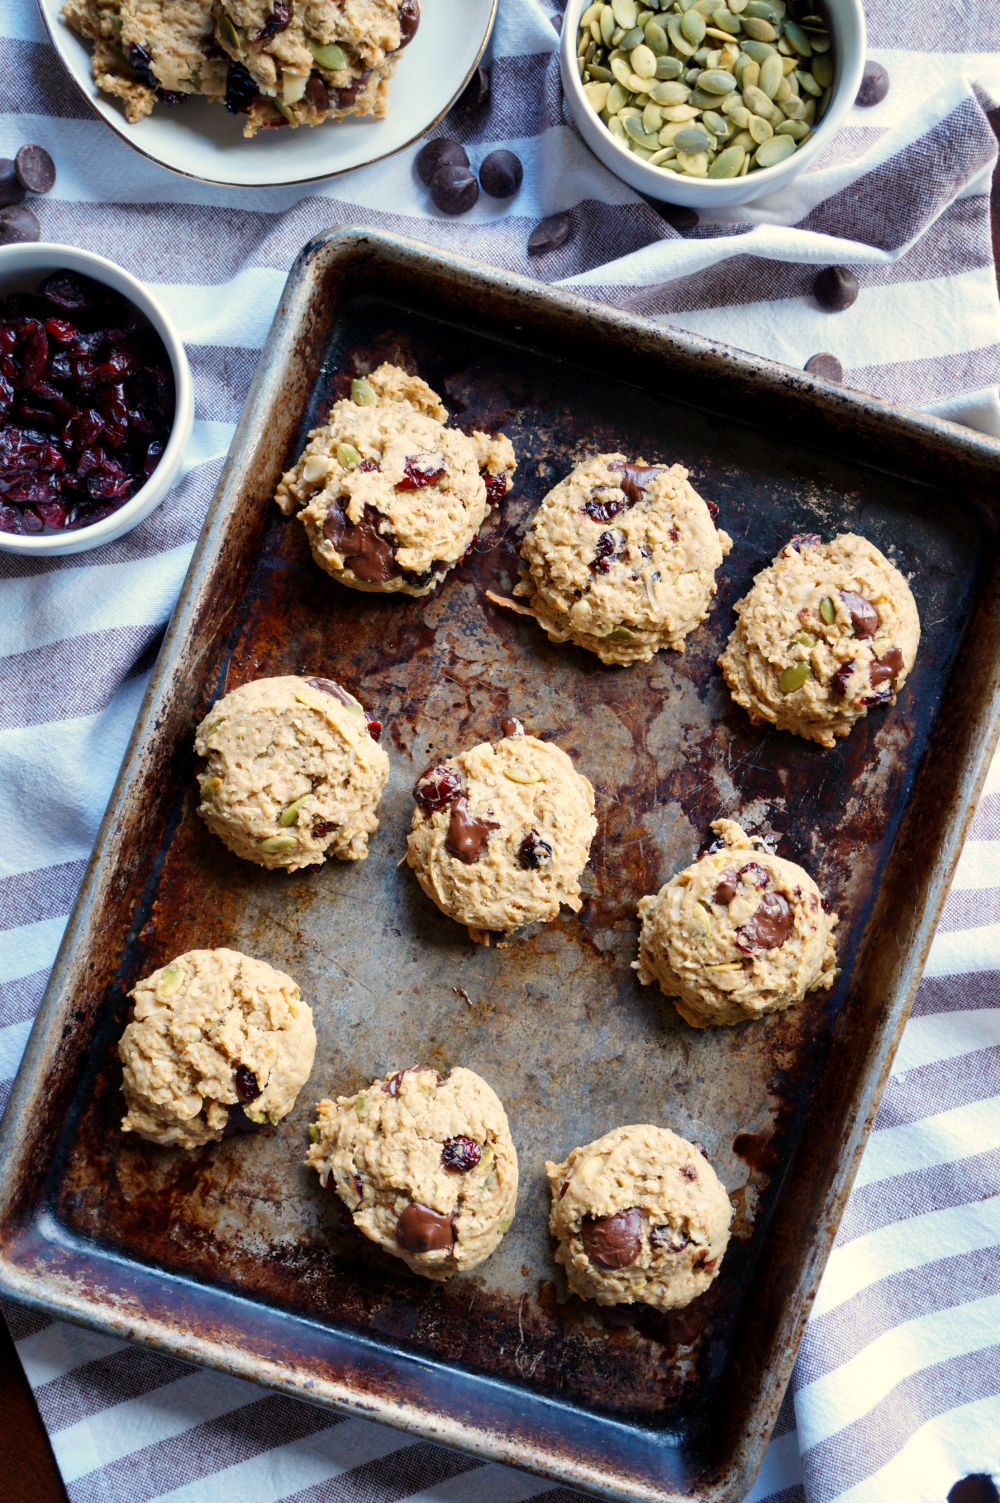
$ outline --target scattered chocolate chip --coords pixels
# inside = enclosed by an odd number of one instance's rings
[[[318,110],[327,110],[330,105],[329,91],[325,81],[318,72],[313,71],[307,82],[304,97]]]
[[[479,186],[474,173],[470,167],[458,165],[447,165],[438,168],[431,179],[429,186],[432,201],[441,212],[454,216],[464,214],[473,208],[479,198]]]
[[[523,180],[523,166],[517,155],[506,149],[492,151],[481,163],[479,176],[483,192],[495,199],[508,199],[518,192]]]
[[[40,238],[40,228],[38,220],[32,210],[23,204],[15,204],[0,210],[0,245],[24,242],[37,242]]]
[[[857,277],[849,268],[842,266],[830,266],[821,270],[815,279],[813,288],[815,297],[820,306],[827,311],[844,311],[856,301],[859,293],[859,283]]]
[[[698,1177],[697,1169],[691,1165],[683,1165],[678,1169],[681,1177],[690,1182],[696,1181]]]
[[[887,95],[890,85],[888,72],[883,66],[875,62],[867,62],[864,69],[862,81],[855,99],[857,105],[864,108],[871,107],[881,102]]]
[[[874,687],[887,682],[892,682],[902,672],[904,664],[902,652],[896,645],[886,651],[882,656],[873,660],[869,666],[870,683]]]
[[[419,0],[403,0],[398,13],[401,38],[400,49],[404,48],[411,42],[417,31],[419,26],[421,15]]]
[[[685,206],[668,204],[657,204],[659,214],[678,231],[684,232],[695,228],[700,222],[697,212]]]
[[[489,72],[482,66],[477,66],[468,84],[454,107],[456,111],[465,114],[469,114],[483,107],[489,100],[491,91],[490,76]]]
[[[417,155],[415,162],[417,173],[423,183],[429,186],[431,179],[439,168],[446,166],[469,166],[469,158],[463,146],[457,141],[443,137],[427,142]]]
[[[750,862],[739,868],[739,878],[744,879],[758,889],[766,888],[770,880],[770,873],[757,862]]]
[[[517,854],[519,863],[523,869],[534,870],[539,868],[550,861],[552,856],[552,847],[544,841],[536,830],[532,829],[524,836],[519,846]]]
[[[445,849],[465,864],[474,864],[486,851],[491,831],[501,828],[498,823],[477,818],[469,814],[467,796],[463,793],[458,796],[451,805],[451,813],[448,831],[445,840]]]
[[[585,1217],[581,1225],[580,1235],[583,1248],[589,1260],[598,1266],[611,1269],[628,1267],[639,1255],[642,1245],[642,1224],[643,1214],[640,1208],[633,1207],[609,1216],[599,1218]]]
[[[655,1249],[673,1253],[681,1252],[688,1245],[690,1240],[687,1234],[668,1225],[651,1228],[650,1238],[651,1246]]]
[[[442,1162],[446,1170],[457,1173],[467,1173],[479,1164],[482,1154],[482,1150],[479,1144],[465,1134],[446,1139],[442,1146]]]
[[[736,894],[738,886],[738,875],[733,869],[726,869],[722,874],[714,894],[713,901],[722,906],[728,906]]]
[[[627,500],[632,507],[643,499],[644,490],[657,476],[667,472],[665,467],[640,466],[613,460],[608,466],[608,471],[622,475],[621,488]]]
[[[527,251],[529,255],[543,254],[561,247],[569,238],[572,226],[570,215],[566,212],[561,212],[543,219],[535,227],[528,238]]]
[[[453,1213],[445,1215],[417,1202],[412,1202],[403,1212],[397,1221],[396,1236],[401,1246],[412,1253],[421,1254],[436,1250],[453,1247],[455,1238]]]
[[[506,739],[523,736],[526,732],[523,724],[517,717],[503,717],[500,722],[503,735]]]
[[[840,591],[840,599],[851,616],[854,635],[858,638],[865,639],[874,637],[880,623],[880,618],[876,607],[860,594],[850,591]]]
[[[339,502],[335,502],[326,516],[323,530],[324,536],[343,557],[345,565],[359,578],[369,582],[385,582],[396,576],[398,572],[391,541],[379,532],[379,523],[386,519],[373,507],[365,505],[361,521],[356,524],[350,523]]]
[[[421,774],[413,788],[413,798],[427,813],[433,813],[446,807],[457,797],[461,790],[461,779],[459,774],[454,770],[444,766],[435,766],[427,769]]]
[[[814,355],[805,363],[804,370],[808,373],[826,380],[839,383],[843,381],[844,372],[842,364],[838,357],[828,352],[821,352]]]
[[[0,158],[0,208],[14,205],[20,203],[24,199],[26,190],[15,168],[15,163],[13,159]]]
[[[237,1096],[241,1102],[248,1103],[257,1099],[262,1092],[257,1076],[245,1066],[240,1065],[236,1067],[234,1084]]]
[[[791,930],[793,919],[792,911],[785,897],[774,892],[766,894],[748,923],[736,932],[737,947],[746,954],[757,950],[770,950],[780,948],[787,938]]]

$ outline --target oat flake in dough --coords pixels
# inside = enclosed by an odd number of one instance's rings
[[[289,1113],[312,1068],[316,1044],[311,1009],[302,1001],[296,982],[268,964],[230,949],[190,950],[137,983],[133,992],[134,1020],[127,1025],[119,1045],[127,1112],[121,1127],[159,1145],[192,1149],[221,1138],[231,1112],[240,1109],[253,1121],[277,1123]]]
[[[509,490],[516,461],[509,439],[446,427],[448,412],[424,381],[386,363],[364,381],[376,401],[340,400],[332,407],[326,425],[312,431],[302,456],[279,484],[275,500],[286,515],[298,510],[317,564],[336,579],[360,590],[426,596],[464,556],[490,509]]]
[[[735,607],[738,619],[719,664],[735,700],[745,708],[753,724],[769,723],[830,748],[876,705],[891,705],[913,667],[920,638],[920,622],[914,598],[903,575],[870,541],[853,534],[841,534],[825,545],[815,533],[794,537],[755,579],[751,591]]]
[[[236,688],[214,705],[196,731],[195,751],[208,762],[200,777],[201,801],[198,811],[208,826],[237,855],[267,867],[294,870],[323,862],[330,854],[342,860],[364,860],[367,854],[368,835],[378,828],[377,805],[388,776],[389,758],[371,737],[362,705],[332,679],[288,676],[254,681]]]
[[[569,640],[596,653],[607,664],[625,664],[647,660],[664,647],[683,652],[685,638],[706,616],[715,588],[715,572],[733,543],[725,532],[715,527],[707,504],[691,486],[683,466],[646,466],[642,460],[628,462],[622,454],[602,454],[584,461],[546,495],[525,538],[522,551],[522,578],[514,594],[527,597],[532,612],[553,642]]]
[[[425,893],[446,915],[476,930],[501,930],[508,933],[525,924],[556,917],[561,903],[578,912],[581,906],[579,876],[585,867],[596,828],[594,790],[561,747],[521,733],[475,746],[424,772],[414,788],[417,802],[407,846],[407,860]],[[437,808],[434,792],[446,780],[451,797]]]
[[[373,1081],[371,1086],[355,1095],[319,1102],[307,1160],[328,1192],[336,1195],[356,1228],[419,1274],[441,1280],[476,1267],[496,1248],[514,1216],[518,1185],[517,1157],[502,1103],[488,1084],[471,1070],[457,1066],[445,1079],[429,1067],[416,1066]]]
[[[552,1193],[550,1231],[559,1243],[554,1257],[565,1269],[569,1287],[583,1299],[592,1298],[602,1305],[645,1303],[663,1311],[684,1306],[706,1290],[716,1277],[728,1243],[733,1211],[724,1187],[698,1147],[667,1129],[647,1124],[615,1128],[587,1146],[574,1149],[563,1164],[545,1163]]]
[[[722,818],[711,825],[723,844],[675,876],[654,895],[642,898],[638,905],[641,929],[638,961],[633,964],[642,985],[656,981],[684,1019],[694,1027],[737,1023],[799,1003],[808,992],[832,987],[837,974],[832,932],[839,917],[824,910],[822,896],[814,881],[801,867],[770,852],[760,837],[748,836],[736,822]]]

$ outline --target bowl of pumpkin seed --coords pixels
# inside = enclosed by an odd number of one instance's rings
[[[564,16],[561,56],[564,93],[574,120],[588,146],[612,172],[645,195],[704,211],[747,202],[784,187],[816,158],[838,130],[860,87],[866,47],[862,0],[569,0]]]

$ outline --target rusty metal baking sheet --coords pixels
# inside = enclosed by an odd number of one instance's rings
[[[293,271],[4,1122],[0,1286],[10,1294],[125,1336],[619,1498],[735,1498],[750,1484],[764,1446],[993,743],[998,657],[996,482],[998,445],[954,427],[391,237],[335,231],[307,245]],[[427,599],[349,592],[313,566],[302,529],[270,504],[276,481],[331,402],[383,359],[419,372],[441,395],[460,426],[507,433],[519,458],[513,493],[485,525],[472,557]],[[682,461],[734,540],[710,614],[685,651],[622,670],[547,640],[532,622],[495,608],[484,591],[511,591],[522,534],[542,495],[584,455],[615,449],[656,462]],[[478,1070],[504,1100],[522,1165],[518,1215],[497,1252],[474,1273],[437,1285],[341,1232],[303,1159],[314,1101],[416,1060]],[[117,1047],[134,981],[182,950],[232,945],[291,973],[314,1010],[319,1042],[312,1079],[282,1127],[187,1154],[124,1137]],[[196,818],[192,728],[222,691],[253,678],[304,671],[336,676],[382,717],[392,770],[368,860],[288,875],[241,863]],[[750,723],[726,692],[715,663],[752,575],[797,531],[861,531],[909,576],[924,626],[918,662],[894,708],[875,711],[832,751]],[[506,713],[563,746],[596,787],[599,821],[581,910],[484,949],[432,907],[401,860],[415,775],[433,760],[497,734]],[[838,987],[787,1012],[734,1028],[694,1031],[634,975],[637,900],[693,859],[720,814],[776,834],[779,852],[805,864],[840,914]],[[605,1309],[568,1297],[549,1242],[544,1163],[621,1123],[658,1121],[704,1144],[736,1206],[733,1239],[716,1283],[687,1310]]]

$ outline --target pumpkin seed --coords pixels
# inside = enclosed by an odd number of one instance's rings
[[[349,443],[342,443],[338,445],[337,454],[338,461],[343,468],[349,470],[356,469],[361,463],[362,457],[357,449]]]
[[[735,35],[741,31],[741,21],[725,7],[721,7],[712,12],[712,19],[716,27],[726,34]]]
[[[808,94],[815,98],[821,97],[823,89],[811,72],[807,72],[803,70],[797,70],[792,76],[798,85],[800,90],[804,90]]]
[[[815,636],[804,630],[794,634],[793,641],[800,645],[807,647],[811,647],[815,645]]]
[[[614,76],[609,69],[597,64],[593,63],[589,66],[588,72],[590,77],[593,81],[605,82],[611,85],[615,82]]]
[[[686,40],[696,48],[704,41],[707,29],[705,20],[695,8],[681,16],[680,28]]]
[[[833,62],[827,53],[826,55],[813,56],[812,65],[812,76],[815,82],[823,89],[829,88],[833,81]]]
[[[708,175],[711,178],[730,178],[738,176],[746,157],[746,152],[743,147],[737,144],[729,146],[718,155],[710,167]]]
[[[616,82],[610,87],[605,107],[611,115],[615,115],[628,104],[630,96],[627,90],[620,83]]]
[[[742,19],[742,26],[748,37],[754,40],[764,42],[773,42],[777,40],[778,34],[775,28],[769,21],[744,15]]]
[[[670,81],[657,84],[650,92],[650,100],[660,106],[671,106],[688,102],[691,92],[688,86],[677,81]]]
[[[316,1143],[320,1141],[320,1130],[317,1124],[311,1123],[308,1128],[309,1139],[311,1143]]]
[[[377,401],[377,393],[365,377],[352,379],[351,388],[352,401],[361,406],[374,405]]]
[[[184,972],[182,968],[172,964],[162,972],[157,983],[156,991],[161,998],[166,998],[173,995],[180,989],[184,979]]]
[[[688,154],[678,150],[677,161],[682,171],[689,175],[697,177],[708,177],[708,156],[706,152]]]
[[[819,605],[819,613],[824,623],[831,625],[835,623],[836,619],[836,611],[834,603],[831,597],[827,596],[823,596],[820,600]]]
[[[612,642],[626,642],[634,639],[635,633],[627,627],[623,625],[619,625],[608,634],[605,640]]]
[[[773,99],[777,93],[784,76],[782,63],[778,53],[773,53],[760,65],[759,86],[763,92]]]
[[[800,143],[810,134],[809,126],[803,121],[787,119],[775,128],[775,136],[787,136]]]
[[[356,1114],[360,1120],[366,1120],[369,1114],[370,1108],[370,1099],[368,1093],[362,1091],[357,1097],[354,1108]]]
[[[643,42],[634,47],[630,55],[630,59],[633,71],[642,79],[653,79],[655,75],[656,63],[656,56]]]
[[[698,81],[698,88],[702,91],[714,96],[722,96],[728,94],[736,88],[736,81],[733,75],[719,70],[708,70],[700,74]]]
[[[784,6],[780,10],[768,0],[750,0],[745,9],[745,15],[749,17],[767,20],[773,23],[783,18],[784,14]]]
[[[221,12],[218,23],[220,40],[226,47],[231,49],[239,55],[241,48],[240,37],[233,22],[225,14]]]
[[[311,793],[302,796],[288,805],[282,812],[279,818],[279,824],[283,827],[289,827],[297,822],[299,813],[308,802],[315,802],[315,796]]]
[[[807,113],[808,106],[798,95],[790,95],[788,99],[784,100],[779,107],[787,118],[797,120],[804,119]]]
[[[745,66],[742,74],[741,87],[745,100],[747,90],[759,87],[760,65],[752,59]]]
[[[666,147],[660,149],[649,158],[651,165],[658,166],[663,164],[676,156],[676,149],[673,147]]]
[[[617,139],[624,142],[628,140],[623,121],[616,114],[609,122],[609,129],[611,134]]]
[[[347,59],[341,47],[336,44],[321,44],[309,43],[309,48],[316,62],[323,68],[329,71],[339,71],[347,68]]]
[[[784,30],[784,37],[802,57],[812,57],[812,48],[809,36],[803,31],[799,25],[792,21],[787,21]]]
[[[605,5],[602,9],[600,19],[600,33],[605,46],[610,46],[615,29],[614,13],[610,5]]]
[[[299,842],[296,837],[288,836],[273,836],[260,842],[259,848],[263,853],[274,854],[284,853],[298,848]]]
[[[739,130],[747,130],[753,117],[752,112],[743,105],[740,105],[733,108],[729,113],[729,118],[736,126]]]
[[[696,118],[699,113],[698,109],[689,104],[667,107],[663,109],[664,120],[671,123],[685,122]]]
[[[678,80],[683,69],[679,58],[669,57],[658,57],[655,78],[660,81]]]
[[[599,114],[606,107],[610,88],[607,83],[589,83],[583,88],[588,101],[595,112]]]
[[[657,149],[659,143],[656,137],[648,135],[643,127],[641,118],[630,117],[625,120],[625,130],[630,140],[651,153]]]
[[[623,52],[629,53],[644,40],[644,32],[642,27],[638,26],[623,34],[618,44]]]
[[[521,764],[515,763],[504,769],[504,777],[516,783],[526,785],[538,783],[543,780],[541,774],[525,767]]]
[[[662,125],[662,109],[653,103],[645,105],[642,116],[643,128],[647,134],[656,137]]]
[[[679,152],[692,153],[707,151],[712,147],[713,141],[704,131],[696,127],[692,127],[680,131],[674,138],[673,144]]]
[[[634,0],[611,0],[611,6],[615,21],[624,30],[629,30],[636,26],[638,10]]]
[[[669,43],[666,31],[656,20],[650,20],[644,29],[644,36],[646,44],[657,58],[668,55]]]
[[[721,115],[711,110],[706,110],[703,115],[703,123],[712,134],[720,141],[728,138],[731,128],[726,119]]]
[[[695,928],[700,931],[701,942],[705,942],[711,933],[712,925],[711,916],[702,904],[696,901],[692,905],[691,913]]]
[[[778,679],[778,687],[781,693],[787,695],[800,689],[811,675],[811,666],[808,661],[800,661],[785,669]]]
[[[766,57],[775,53],[775,48],[769,44],[751,39],[742,41],[743,52],[760,66]]]

